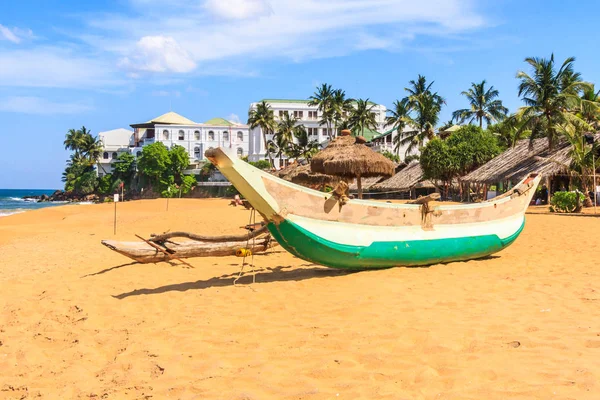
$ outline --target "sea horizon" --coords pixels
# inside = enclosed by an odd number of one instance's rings
[[[24,199],[25,196],[35,196],[50,195],[60,189],[0,189],[0,217],[21,213],[27,211],[32,210],[65,204],[67,202],[45,202],[41,203],[36,201]]]

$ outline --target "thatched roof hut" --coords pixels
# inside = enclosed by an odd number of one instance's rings
[[[435,187],[431,181],[423,179],[423,171],[419,162],[420,161],[413,161],[404,168],[388,179],[374,185],[371,189],[375,191],[386,192],[384,191],[412,192],[413,189],[423,188],[434,189]]]
[[[350,178],[357,177],[358,196],[362,199],[362,190],[361,179],[366,177],[385,176],[393,176],[395,167],[393,162],[381,154],[373,151],[365,145],[363,138],[356,138],[349,136],[349,131],[342,131],[342,135],[332,141],[329,146],[314,156],[311,162],[311,171],[316,172]]]
[[[335,186],[340,181],[340,177],[311,172],[310,165],[308,164],[293,163],[274,173],[277,176],[285,180],[301,185],[313,188],[318,189],[326,185],[331,186]]]
[[[504,181],[518,182],[530,173],[536,172],[548,177],[556,175],[567,175],[571,159],[570,153],[571,147],[567,142],[559,143],[553,151],[549,151],[547,139],[535,139],[532,144],[529,139],[520,140],[515,147],[509,149],[482,166],[463,177],[463,181],[471,183],[492,184]]]

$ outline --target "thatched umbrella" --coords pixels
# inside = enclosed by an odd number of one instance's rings
[[[361,180],[363,177],[384,176],[391,176],[394,174],[395,166],[393,162],[381,154],[372,150],[364,144],[365,142],[364,138],[360,137],[355,138],[350,136],[350,131],[344,130],[339,137],[333,140],[328,147],[313,157],[311,164],[311,171],[321,173],[349,178],[357,178],[358,197],[362,199],[362,184]]]
[[[285,180],[301,185],[316,189],[319,189],[326,185],[334,187],[341,179],[340,177],[318,173],[311,172],[310,165],[308,164],[303,165],[299,163],[293,163],[275,173],[275,175]]]

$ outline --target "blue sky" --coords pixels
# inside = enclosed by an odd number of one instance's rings
[[[61,188],[60,176],[68,155],[62,145],[66,131],[84,125],[95,133],[144,121],[171,109],[199,123],[215,116],[245,120],[249,103],[264,98],[308,98],[320,82],[343,88],[350,97],[370,99],[390,107],[394,100],[404,97],[404,87],[420,73],[435,81],[434,88],[448,100],[440,119],[447,122],[453,110],[467,106],[460,93],[473,82],[485,79],[499,90],[502,101],[513,112],[518,106],[516,71],[527,68],[522,59],[529,56],[548,57],[553,51],[560,62],[569,55],[577,58],[575,66],[589,82],[598,81],[600,55],[597,51],[597,17],[600,13],[600,3],[593,1],[566,2],[558,0],[537,1],[401,0],[143,0],[86,1],[58,0],[6,1],[0,14],[0,119],[3,123],[0,152],[0,188]]]

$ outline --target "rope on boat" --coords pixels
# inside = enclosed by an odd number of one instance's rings
[[[244,268],[246,264],[246,260],[247,256],[251,256],[251,263],[250,263],[253,279],[253,283],[255,283],[254,262],[254,253],[248,250],[248,246],[250,242],[250,239],[252,239],[252,248],[254,248],[255,244],[256,235],[252,235],[249,229],[246,245],[244,249],[240,249],[235,253],[241,252],[243,257],[241,267],[238,276],[234,279],[233,283],[235,286],[237,282],[243,275]],[[253,207],[251,209],[250,217],[248,225],[256,225],[256,211]]]

